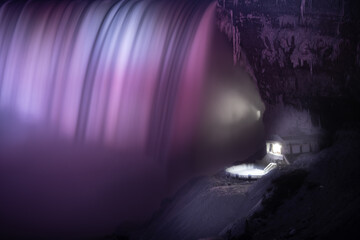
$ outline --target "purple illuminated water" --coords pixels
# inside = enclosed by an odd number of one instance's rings
[[[195,124],[201,95],[210,30],[210,23],[214,10],[214,4],[208,7],[190,2],[142,1],[73,1],[40,3],[35,0],[23,4],[7,2],[2,5],[0,11],[0,105],[2,109],[9,109],[28,121],[39,123],[61,136],[81,142],[98,143],[127,151],[155,154],[165,152],[170,145],[179,143],[189,137]]]
[[[0,3],[0,238],[25,239],[29,236],[43,236],[47,239],[78,239],[77,236],[102,236],[113,231],[124,222],[140,222],[148,219],[159,206],[162,198],[198,169],[212,167],[214,158],[220,165],[230,161],[221,156],[229,149],[239,150],[239,138],[248,144],[246,150],[252,149],[250,136],[261,124],[260,117],[263,107],[254,82],[240,70],[233,67],[231,46],[216,28],[215,19],[215,3],[207,0],[192,1],[136,0],[124,1],[9,1]]]

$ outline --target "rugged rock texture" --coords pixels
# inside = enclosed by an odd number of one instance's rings
[[[252,184],[241,180],[229,179],[221,174],[211,177],[200,178],[188,183],[171,199],[165,202],[160,210],[143,230],[133,235],[130,239],[200,239],[247,240],[290,239],[294,240],[311,239],[359,239],[360,189],[356,183],[360,181],[359,171],[360,167],[359,157],[360,125],[349,125],[336,133],[333,145],[315,154],[306,154],[298,156],[292,165],[274,170]]]
[[[218,0],[218,24],[221,30],[226,33],[233,43],[233,49],[234,63],[239,63],[244,66],[256,80],[263,100],[267,105],[268,109],[278,104],[282,104],[298,109],[305,109],[310,111],[313,124],[317,125],[321,123],[323,128],[332,129],[336,128],[343,122],[354,118],[353,113],[359,106],[360,99],[358,93],[360,89],[359,79],[360,71],[360,23],[358,14],[359,9],[357,1],[345,0]]]
[[[360,192],[354,183],[359,181],[359,172],[360,165],[358,160],[359,152],[359,126],[348,126],[337,132],[334,144],[330,147],[314,155],[303,155],[291,166],[278,172],[274,172],[262,179],[254,185],[253,189],[249,191],[249,196],[257,193],[256,189],[261,189],[263,196],[260,202],[248,216],[240,218],[222,232],[224,239],[238,240],[253,239],[348,239],[358,239],[360,235],[358,229],[360,222],[358,216],[360,209]]]
[[[141,231],[134,235],[131,239],[151,239],[158,240],[162,239],[181,240],[189,240],[200,239],[211,236],[217,236],[228,224],[233,222],[239,217],[239,213],[247,213],[250,205],[245,203],[241,204],[237,203],[244,202],[247,197],[246,193],[252,182],[240,181],[235,179],[225,178],[224,174],[220,174],[212,177],[199,177],[189,182],[170,199],[164,201],[160,209],[154,216],[151,222]]]

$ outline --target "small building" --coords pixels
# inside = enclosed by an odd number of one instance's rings
[[[306,153],[316,152],[320,150],[319,144],[319,140],[321,139],[320,135],[309,135],[295,136],[281,137],[277,135],[273,135],[266,142],[266,152],[265,156],[254,164],[252,162],[251,164],[247,163],[234,166],[225,169],[227,176],[236,178],[245,179],[258,179],[269,172],[278,167],[289,164],[295,159],[298,155]]]
[[[272,135],[266,142],[266,149],[267,155],[266,160],[270,162],[278,162],[283,160],[287,163],[291,162],[294,157],[300,154],[307,153],[316,152],[320,150],[319,143],[320,135],[309,135],[293,136],[281,137],[277,135]]]

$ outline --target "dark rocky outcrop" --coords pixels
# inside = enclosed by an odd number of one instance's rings
[[[311,239],[359,239],[360,190],[356,183],[360,181],[360,164],[358,160],[360,152],[360,125],[349,125],[336,132],[333,145],[317,153],[304,154],[297,157],[292,165],[274,170],[255,182],[250,182],[229,178],[220,173],[215,176],[198,178],[191,181],[178,191],[176,195],[165,202],[149,224],[140,231],[133,235],[131,239],[200,239],[247,240],[290,239],[294,240]]]
[[[324,129],[332,130],[350,119],[354,119],[355,114],[359,108],[360,99],[358,93],[360,89],[359,79],[360,73],[360,24],[359,9],[357,1],[345,0],[242,0],[218,0],[218,24],[221,30],[227,34],[232,41],[234,62],[246,67],[256,81],[263,100],[267,104],[268,114],[274,106],[281,104],[292,107],[296,109],[309,111],[314,125],[321,125]]]

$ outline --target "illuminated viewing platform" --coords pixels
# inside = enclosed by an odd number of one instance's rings
[[[320,150],[319,143],[319,136],[314,135],[282,137],[277,135],[273,135],[266,142],[266,155],[260,160],[254,162],[256,163],[246,163],[230,167],[225,170],[227,176],[242,179],[258,179],[278,167],[289,165],[293,160],[293,159],[302,154],[316,152]]]

